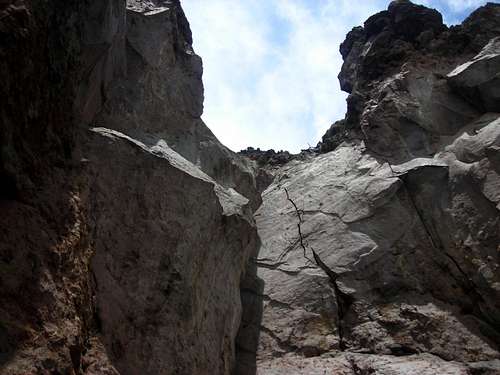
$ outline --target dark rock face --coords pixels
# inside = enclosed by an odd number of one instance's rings
[[[339,77],[342,89],[350,93],[354,90],[353,82],[361,83],[361,78],[372,81],[392,68],[400,66],[402,61],[414,50],[421,50],[432,39],[439,35],[446,29],[440,13],[422,6],[414,4],[406,0],[392,2],[387,10],[370,17],[365,23],[363,28],[359,27],[355,28],[347,35],[346,40],[341,46],[340,50],[345,62]]]
[[[91,255],[84,211],[79,190],[79,166],[71,156],[75,144],[78,120],[73,113],[73,103],[77,94],[80,71],[80,59],[86,48],[85,41],[81,39],[86,20],[83,14],[92,10],[79,1],[62,2],[3,1],[0,5],[0,72],[2,83],[0,90],[3,100],[0,109],[0,182],[2,193],[0,204],[0,368],[1,374],[70,373],[77,370],[92,326],[92,309],[91,276],[87,269]]]
[[[127,69],[125,78],[115,80],[109,88],[104,108],[94,120],[96,126],[106,127],[122,131],[147,144],[155,144],[159,139],[163,139],[177,152],[227,188],[233,188],[249,198],[254,209],[260,204],[260,195],[256,193],[256,185],[253,175],[253,168],[245,159],[237,156],[220,143],[200,118],[203,108],[202,62],[192,49],[192,38],[188,23],[178,2],[155,2],[129,1],[127,15],[126,53]]]
[[[96,307],[101,327],[102,339],[115,366],[121,374],[159,373],[202,374],[207,373],[230,374],[234,363],[234,343],[240,320],[241,311],[239,289],[240,280],[246,261],[257,245],[257,236],[247,199],[232,190],[225,189],[162,142],[154,146],[148,146],[117,131],[97,127],[93,132],[88,153],[91,171],[88,184],[93,196],[88,210],[93,213],[92,230],[94,234],[95,255],[92,259],[92,269],[96,285],[95,289]],[[114,173],[102,173],[110,169]]]
[[[272,166],[285,164],[293,159],[294,154],[293,156],[290,152],[281,150],[277,152],[272,149],[264,151],[259,148],[255,149],[249,146],[246,150],[241,150],[240,154],[256,162],[259,166],[263,166],[267,164]]]
[[[250,259],[251,270],[245,280],[243,324],[238,337],[240,374],[288,374],[500,374],[500,255],[498,245],[500,241],[500,171],[499,167],[500,129],[498,42],[500,5],[491,3],[477,10],[461,25],[447,29],[436,11],[404,1],[395,1],[384,11],[368,19],[363,27],[353,28],[340,48],[344,63],[339,79],[343,89],[350,93],[346,118],[333,124],[318,146],[323,155],[305,160],[293,160],[276,170],[274,181],[263,193],[263,203],[255,215],[262,244],[258,255]]]
[[[348,134],[346,127],[346,120],[340,120],[331,125],[331,126],[323,136],[321,141],[318,144],[319,151],[322,153],[326,153],[335,150],[345,139]]]
[[[239,285],[249,255],[255,251],[258,241],[251,210],[260,203],[252,166],[220,144],[200,119],[203,107],[202,65],[192,49],[190,28],[178,1],[105,1],[5,1],[0,4],[0,67],[2,103],[0,107],[0,373],[5,374],[229,374],[234,366],[235,340],[241,316]]]
[[[428,64],[432,62],[439,66],[431,69],[436,73],[443,74],[453,67],[466,61],[476,54],[493,38],[499,34],[497,21],[500,10],[499,4],[490,3],[474,12],[460,25],[449,29],[442,24],[441,16],[436,11],[404,1],[396,1],[391,3],[388,10],[375,15],[366,21],[364,27],[354,28],[347,36],[340,49],[344,62],[339,78],[342,89],[351,94],[348,102],[349,108],[347,119],[349,126],[355,126],[360,122],[359,117],[362,111],[362,104],[376,95],[370,90],[377,87],[377,83],[399,72],[402,64],[419,62]]]
[[[343,133],[343,139],[371,137],[370,146],[384,157],[402,161],[414,156],[432,155],[437,150],[435,140],[441,135],[450,135],[481,113],[498,110],[495,94],[495,73],[498,66],[491,56],[496,44],[492,42],[489,47],[480,54],[482,49],[500,33],[498,22],[500,5],[489,3],[475,11],[460,25],[448,29],[442,23],[440,15],[434,11],[407,1],[395,1],[390,4],[388,10],[370,17],[363,27],[354,28],[347,36],[340,49],[344,62],[339,78],[342,89],[350,94],[347,101],[349,107],[344,125],[348,131]],[[451,71],[470,60],[474,66],[480,66],[489,77],[476,78],[476,82],[463,83],[465,76],[447,78],[446,74],[457,75]],[[342,142],[338,135],[340,129],[334,124],[321,143],[333,145],[322,147],[326,153]],[[413,25],[407,31],[398,26],[398,21],[403,25]],[[461,91],[458,96],[451,96],[447,93],[451,90]],[[466,70],[468,75],[473,74],[473,67]],[[379,145],[377,140],[388,140]],[[482,94],[486,98],[476,100]],[[470,89],[463,85],[471,85]],[[405,123],[404,129],[399,129]]]

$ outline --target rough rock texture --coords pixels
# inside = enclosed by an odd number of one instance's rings
[[[238,374],[500,374],[500,368],[500,174],[500,108],[497,102],[498,88],[497,38],[500,34],[500,4],[489,4],[474,12],[462,25],[448,29],[437,12],[405,1],[395,1],[384,11],[368,19],[363,27],[354,28],[340,48],[345,62],[339,77],[343,90],[350,92],[346,119],[335,124],[319,145],[323,155],[305,160],[294,160],[278,169],[273,182],[263,194],[263,203],[255,215],[262,243],[259,253],[251,259],[243,290],[244,314],[238,338]]]
[[[277,359],[261,364],[259,373],[271,375],[300,375],[304,374],[319,375],[329,374],[342,375],[357,375],[361,374],[388,375],[457,375],[482,374],[495,375],[500,371],[500,361],[494,361],[487,363],[464,364],[453,361],[443,361],[435,356],[429,354],[415,355],[400,358],[382,355],[368,355],[351,353],[334,356],[323,356],[303,359],[295,358],[289,358]]]
[[[2,77],[0,115],[0,213],[0,373],[8,374],[71,373],[79,368],[83,350],[92,328],[92,307],[91,276],[88,269],[92,251],[89,246],[86,216],[81,200],[79,165],[72,157],[79,120],[73,114],[72,108],[78,91],[81,59],[87,49],[84,38],[80,37],[88,21],[112,2],[95,2],[93,8],[77,1],[32,2],[24,1],[3,1],[0,5],[0,73]]]
[[[277,152],[272,149],[268,150],[262,150],[259,148],[255,149],[252,147],[248,147],[248,148],[239,152],[239,154],[244,156],[249,159],[255,161],[257,165],[262,167],[267,165],[271,166],[282,165],[296,158],[296,155],[289,153],[291,152],[281,150]]]
[[[93,198],[88,209],[93,214],[94,246],[95,250],[92,265],[96,286],[96,304],[104,342],[118,370],[124,374],[157,374],[168,373],[191,374],[230,374],[234,361],[234,341],[240,322],[239,281],[249,254],[256,246],[257,236],[247,199],[232,190],[226,190],[162,142],[152,147],[147,146],[118,132],[102,128],[93,129],[92,149],[89,153],[89,168],[93,171],[88,184]],[[113,173],[104,172],[112,169]]]
[[[500,8],[499,4],[489,3],[474,12],[460,25],[447,28],[440,22],[441,18],[436,12],[404,1],[393,1],[387,10],[375,15],[366,21],[364,27],[356,27],[347,36],[340,48],[344,61],[339,77],[341,87],[350,94],[347,101],[348,109],[346,119],[340,124],[336,122],[322,140],[321,152],[329,152],[339,145],[343,139],[371,137],[370,143],[373,150],[400,161],[416,156],[433,155],[439,148],[434,145],[434,138],[445,133],[452,135],[456,130],[475,117],[474,110],[480,113],[496,110],[489,101],[494,100],[496,93],[488,85],[495,85],[495,75],[498,71],[498,63],[494,57],[498,42],[493,42],[480,54],[484,47],[494,38],[500,35]],[[467,90],[462,90],[464,75],[452,85],[453,79],[445,76],[469,60],[471,65],[467,70],[468,76],[474,75],[473,69],[484,67],[484,77],[474,77],[478,82],[467,82],[471,87]],[[472,98],[477,90],[484,90],[488,103],[477,103],[482,100]],[[459,87],[461,81],[459,95],[451,97],[448,92]],[[377,139],[388,141],[392,147],[377,144]],[[429,124],[429,119],[439,119],[441,123],[437,125]],[[407,23],[414,26],[407,29],[402,27]],[[454,75],[467,67],[462,66]]]
[[[178,2],[156,0],[151,2],[139,1],[129,1],[127,5],[127,30],[126,39],[127,73],[124,79],[114,81],[108,92],[103,111],[95,119],[96,126],[110,128],[125,132],[147,144],[154,145],[159,139],[163,139],[176,151],[224,186],[234,188],[250,199],[255,209],[260,203],[260,196],[256,191],[256,183],[253,176],[253,166],[245,159],[237,156],[220,143],[200,118],[203,108],[202,62],[200,57],[195,54],[191,46],[192,38],[188,23]]]
[[[0,374],[230,374],[234,366],[235,340],[241,316],[240,282],[249,254],[255,252],[258,240],[251,212],[260,202],[251,165],[221,145],[200,119],[203,97],[201,59],[192,52],[189,26],[178,1],[130,1],[127,7],[125,0],[51,1],[6,0],[0,3],[0,93],[4,99],[0,107]]]
[[[0,0],[0,93],[4,99],[0,109],[0,373],[10,375],[43,374],[328,374],[442,374],[487,375],[500,373],[500,149],[499,66],[500,4],[489,4],[477,10],[460,26],[446,28],[438,12],[400,0],[351,31],[340,48],[345,62],[339,77],[342,88],[350,93],[347,116],[324,135],[318,157],[314,152],[274,167],[275,179],[263,194],[262,206],[259,192],[271,182],[265,172],[257,176],[255,164],[223,147],[200,119],[203,108],[202,63],[193,51],[189,26],[178,0],[128,0],[50,1]]]
[[[481,109],[487,111],[497,111],[500,106],[500,36],[491,40],[478,55],[468,62],[458,67],[448,75],[449,82],[456,90],[461,95]]]

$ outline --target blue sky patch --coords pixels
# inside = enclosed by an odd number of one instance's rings
[[[236,151],[250,146],[276,150],[283,149],[296,152],[311,145],[315,145],[333,122],[344,117],[346,93],[341,92],[337,78],[342,62],[338,49],[346,34],[353,27],[361,24],[372,14],[387,8],[389,1],[372,0],[212,0],[182,0],[182,4],[192,28],[195,50],[204,60],[205,109],[203,118],[210,128],[224,144]],[[477,0],[420,0],[415,2],[439,9],[447,25],[459,23],[475,9],[488,1]]]

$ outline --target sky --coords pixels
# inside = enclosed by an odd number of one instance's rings
[[[316,145],[331,124],[345,115],[347,94],[341,92],[337,77],[342,64],[339,47],[347,32],[357,25],[361,25],[372,14],[387,8],[388,0],[180,0],[192,29],[195,52],[203,58],[205,97],[203,119],[223,144],[236,151],[252,146],[264,149],[286,150],[294,152]],[[439,9],[447,25],[459,23],[473,10],[487,2],[482,0],[417,0],[413,2]]]

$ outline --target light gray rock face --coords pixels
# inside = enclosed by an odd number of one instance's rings
[[[362,144],[341,146],[336,151],[306,162],[294,162],[281,169],[274,182],[263,194],[264,204],[255,214],[263,246],[254,261],[257,267],[256,277],[245,290],[248,303],[260,304],[261,315],[244,315],[245,333],[239,344],[248,351],[256,350],[259,365],[283,356],[282,364],[290,353],[307,357],[342,351],[373,353],[398,356],[416,353],[431,353],[447,361],[471,362],[490,361],[499,358],[498,346],[499,288],[498,256],[499,220],[495,193],[488,197],[487,193],[495,190],[497,174],[491,170],[486,158],[474,166],[455,160],[452,149],[459,153],[487,138],[486,147],[498,141],[498,120],[487,125],[465,145],[460,136],[438,159],[416,159],[402,165],[389,166],[369,155]],[[301,211],[303,219],[301,230],[307,249],[306,258],[299,242],[296,211],[286,197],[285,188]],[[470,183],[470,177],[491,185],[478,191]],[[313,258],[312,248],[328,271],[317,266]],[[247,340],[253,334],[257,339]]]
[[[453,135],[460,129],[479,116],[479,112],[459,97],[451,94],[452,91],[446,80],[424,66],[409,65],[404,67],[402,72],[388,78],[381,82],[375,97],[367,102],[361,116],[360,123],[362,134],[373,151],[386,158],[400,162],[416,157],[426,157],[431,156],[439,149],[441,137]]]
[[[363,28],[354,29],[341,49],[346,62],[340,77],[342,86],[351,92],[349,111],[340,134],[344,140],[334,151],[303,161],[292,161],[277,170],[274,182],[263,192],[263,203],[255,215],[262,243],[259,253],[250,260],[250,271],[243,285],[244,320],[238,338],[239,374],[324,374],[498,374],[500,357],[500,232],[499,179],[500,115],[457,93],[458,77],[478,90],[483,82],[493,82],[490,90],[480,98],[485,104],[498,88],[494,69],[485,60],[492,56],[497,42],[494,38],[476,58],[469,52],[451,57],[442,55],[432,46],[468,30],[479,19],[488,19],[485,14],[496,14],[498,6],[490,4],[457,29],[449,31],[433,27],[433,35],[423,41],[422,31],[412,36],[396,30],[393,21],[412,14],[438,26],[436,15],[417,6],[411,14],[412,4],[407,1],[392,2],[389,10],[369,19]],[[476,33],[482,37],[492,34],[495,20]],[[392,49],[398,57],[390,62],[385,51]]]

